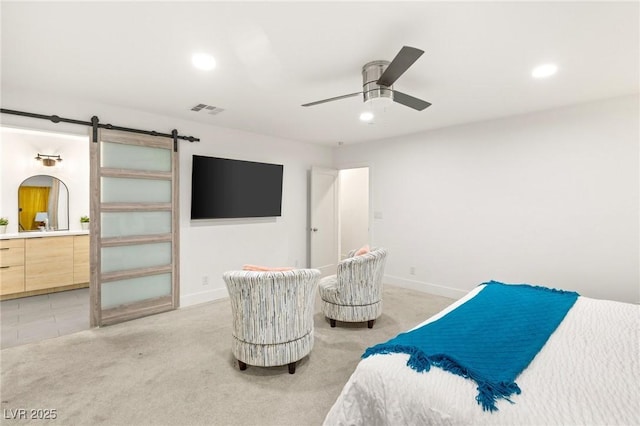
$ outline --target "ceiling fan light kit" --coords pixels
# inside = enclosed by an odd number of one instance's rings
[[[431,105],[430,103],[398,91],[393,88],[395,81],[425,52],[419,49],[407,46],[404,46],[392,61],[379,60],[370,62],[364,65],[362,69],[363,87],[362,91],[304,104],[301,106],[306,107],[343,99],[359,95],[363,95],[363,102],[368,103],[374,101],[396,102],[416,110],[421,111]]]
[[[374,116],[375,115],[371,112],[367,111],[363,112],[362,112],[359,117],[361,121],[366,122],[370,122],[373,120]]]

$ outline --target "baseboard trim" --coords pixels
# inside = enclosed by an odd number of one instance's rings
[[[413,280],[409,280],[404,278],[388,275],[384,275],[384,283],[392,285],[450,298],[455,299],[459,299],[468,293],[468,290],[464,290]],[[181,296],[180,301],[180,306],[185,307],[195,305],[229,297],[228,292],[226,288],[218,288],[197,293]]]
[[[180,307],[185,307],[212,301],[229,297],[228,292],[226,288],[219,288],[196,293],[194,293],[183,296],[180,297]]]
[[[468,290],[463,290],[414,280],[410,280],[394,276],[386,275],[384,277],[384,283],[410,289],[454,299],[459,299],[468,293]]]

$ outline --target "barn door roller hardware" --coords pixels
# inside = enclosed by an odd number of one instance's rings
[[[191,142],[199,142],[201,139],[191,136],[179,135],[176,129],[172,130],[171,134],[163,133],[152,131],[136,129],[111,125],[113,124],[100,124],[98,116],[93,116],[90,121],[84,121],[66,118],[61,117],[57,115],[46,115],[7,109],[1,108],[0,113],[9,114],[28,117],[48,120],[54,123],[68,123],[92,127],[92,141],[97,143],[97,137],[98,129],[100,128],[123,131],[154,136],[173,138],[174,142],[174,151],[177,151],[177,142],[179,139]]]

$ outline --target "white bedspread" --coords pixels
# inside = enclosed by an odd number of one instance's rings
[[[474,382],[434,367],[429,372],[418,373],[406,366],[407,354],[374,355],[361,361],[325,419],[325,426],[344,425],[485,425],[640,425],[640,306],[631,304],[579,297],[574,306],[529,366],[516,380],[522,393],[511,398],[514,404],[498,399],[498,412],[484,412],[475,399],[477,392]],[[433,321],[477,294],[479,287],[447,309],[419,325]]]

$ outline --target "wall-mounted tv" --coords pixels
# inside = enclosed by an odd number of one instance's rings
[[[283,177],[283,165],[238,160],[204,156],[193,155],[192,176],[191,219],[247,218],[254,217],[268,217],[281,216],[282,189]]]

